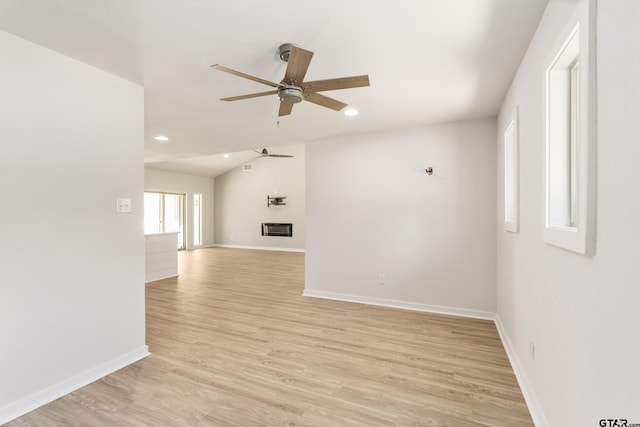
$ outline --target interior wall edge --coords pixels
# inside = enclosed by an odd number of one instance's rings
[[[496,312],[494,321],[502,343],[513,370],[535,426],[540,427],[549,427],[541,405],[521,363],[504,327],[501,321],[500,315]]]

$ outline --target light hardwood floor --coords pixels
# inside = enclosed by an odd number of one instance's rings
[[[173,426],[256,426],[260,425],[315,426],[531,426],[532,422],[493,322],[303,297],[304,254],[299,253],[213,248],[180,253],[180,277],[149,283],[146,288],[147,340],[152,355],[7,424],[11,426],[85,426],[130,425]]]

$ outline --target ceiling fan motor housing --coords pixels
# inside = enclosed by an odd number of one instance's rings
[[[286,85],[286,84],[278,88],[278,95],[281,101],[285,103],[292,104],[298,103],[304,100],[304,94],[303,89],[299,87],[294,85]]]

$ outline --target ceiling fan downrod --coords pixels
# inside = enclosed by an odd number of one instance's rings
[[[282,61],[284,62],[288,62],[291,52],[292,48],[295,47],[299,47],[295,44],[291,43],[285,43],[281,45],[280,45],[278,49],[279,56]]]

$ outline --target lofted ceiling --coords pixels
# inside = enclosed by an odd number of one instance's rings
[[[283,0],[0,0],[0,29],[145,86],[145,163],[155,168],[214,176],[222,169],[212,166],[223,161],[222,154],[305,142],[328,137],[452,121],[495,116],[548,0],[324,0],[318,3]],[[360,110],[356,118],[307,102],[294,105],[292,115],[278,118],[278,101],[276,95],[224,103],[220,98],[270,90],[268,86],[212,69],[209,65],[220,64],[276,83],[282,80],[287,65],[276,56],[279,44],[291,42],[315,53],[308,70],[306,81],[369,74],[371,86],[323,93]],[[161,134],[170,137],[168,142],[158,142],[152,137]]]

